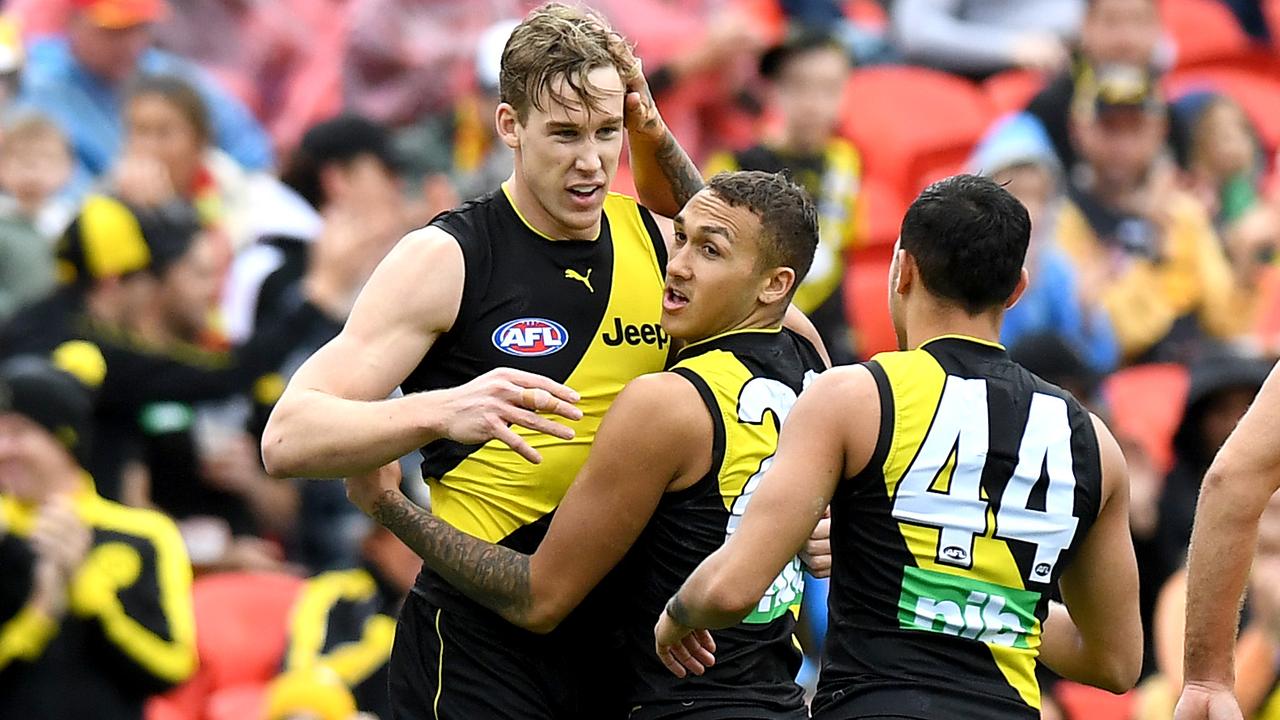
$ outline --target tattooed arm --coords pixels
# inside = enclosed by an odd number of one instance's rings
[[[713,431],[710,416],[693,386],[678,375],[661,373],[642,377],[629,384],[613,404],[600,427],[589,458],[563,499],[537,552],[531,556],[477,538],[456,529],[408,500],[400,491],[398,466],[387,466],[375,474],[347,480],[348,495],[354,503],[395,534],[451,586],[516,625],[539,633],[553,630],[626,553],[649,520],[665,490],[685,487],[709,471]],[[662,432],[653,432],[653,417],[663,417]]]
[[[641,203],[655,213],[667,217],[675,217],[691,197],[703,188],[704,182],[700,172],[663,122],[644,76],[637,60],[627,86],[624,115],[630,144],[630,159],[638,196]]]

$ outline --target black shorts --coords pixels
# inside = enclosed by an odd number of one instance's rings
[[[721,701],[695,701],[675,702],[659,704],[648,704],[642,707],[634,708],[628,716],[629,720],[810,720],[807,708],[777,711],[767,709],[757,704],[738,704]]]
[[[389,668],[392,720],[611,720],[625,718],[625,708],[618,703],[622,667],[610,649],[596,644],[578,644],[558,635],[539,636],[514,627],[494,615],[436,607],[414,591],[410,593],[400,614]]]

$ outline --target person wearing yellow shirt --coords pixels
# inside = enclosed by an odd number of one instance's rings
[[[1229,341],[1249,332],[1256,309],[1258,279],[1268,253],[1265,247],[1220,244],[1205,208],[1192,197],[1176,189],[1172,168],[1162,153],[1168,129],[1165,105],[1147,71],[1137,67],[1113,66],[1098,72],[1096,81],[1081,87],[1072,110],[1072,131],[1083,161],[1074,171],[1056,234],[1063,249],[1076,266],[1086,301],[1099,304],[1110,315],[1124,361],[1192,359],[1192,351],[1204,337]]]
[[[91,439],[92,396],[82,380],[101,380],[106,365],[94,346],[80,342],[61,346],[54,354],[56,365],[36,356],[19,356],[0,366],[0,554],[6,559],[0,599],[0,716],[35,720],[89,717],[105,720],[142,720],[145,699],[190,678],[197,666],[190,562],[175,524],[161,513],[119,505],[98,496],[83,465]]]
[[[710,158],[704,174],[709,177],[721,171],[756,170],[785,173],[808,192],[818,209],[820,240],[811,271],[797,289],[793,304],[808,316],[818,331],[834,365],[854,363],[857,359],[844,311],[842,282],[845,269],[845,252],[857,241],[859,226],[857,207],[862,173],[861,156],[853,145],[836,134],[845,85],[851,71],[849,55],[835,38],[812,30],[796,34],[762,55],[759,73],[771,83],[772,111],[779,119],[779,133],[757,145],[737,153],[716,153]]]

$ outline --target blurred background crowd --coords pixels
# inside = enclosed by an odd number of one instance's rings
[[[293,368],[338,331],[366,277],[399,237],[444,210],[497,188],[510,172],[510,152],[493,133],[500,53],[511,28],[535,3],[517,0],[9,0],[0,4],[0,376],[11,389],[8,407],[33,423],[0,429],[1,476],[0,530],[0,715],[17,717],[340,718],[386,712],[384,666],[398,604],[418,569],[415,556],[348,506],[340,483],[272,480],[261,468],[257,436]],[[1200,479],[1280,352],[1280,45],[1280,1],[1266,0],[590,0],[635,46],[666,122],[701,168],[787,170],[812,193],[821,214],[821,251],[795,302],[814,318],[836,361],[847,364],[896,347],[885,300],[891,251],[905,207],[927,183],[962,170],[996,176],[1029,207],[1033,221],[1029,291],[1005,319],[1004,340],[1017,361],[1071,391],[1112,424],[1128,459],[1148,649],[1143,687],[1118,699],[1059,682],[1045,715],[1083,719],[1168,718],[1179,681],[1182,570]],[[1253,717],[1279,719],[1280,576],[1260,564],[1243,626],[1239,691]],[[1264,535],[1262,554],[1280,555],[1280,516]],[[625,158],[613,190],[634,192]]]

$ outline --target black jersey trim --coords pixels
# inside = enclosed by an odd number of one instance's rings
[[[684,378],[692,384],[699,394],[711,417],[713,428],[713,440],[711,464],[706,475],[688,488],[667,494],[671,498],[682,497],[702,487],[709,482],[716,482],[722,469],[726,448],[726,431],[718,400],[714,392],[696,372],[684,367],[676,367],[669,371]]]
[[[660,270],[665,274],[668,260],[668,256],[665,238],[658,227],[651,211],[637,203],[637,210],[644,226],[649,235]]]
[[[891,384],[883,367],[875,359],[862,363],[875,380],[880,398],[880,410],[879,433],[872,457],[867,466],[878,471],[882,470],[892,446],[892,437],[895,425],[894,419],[896,411]]]

